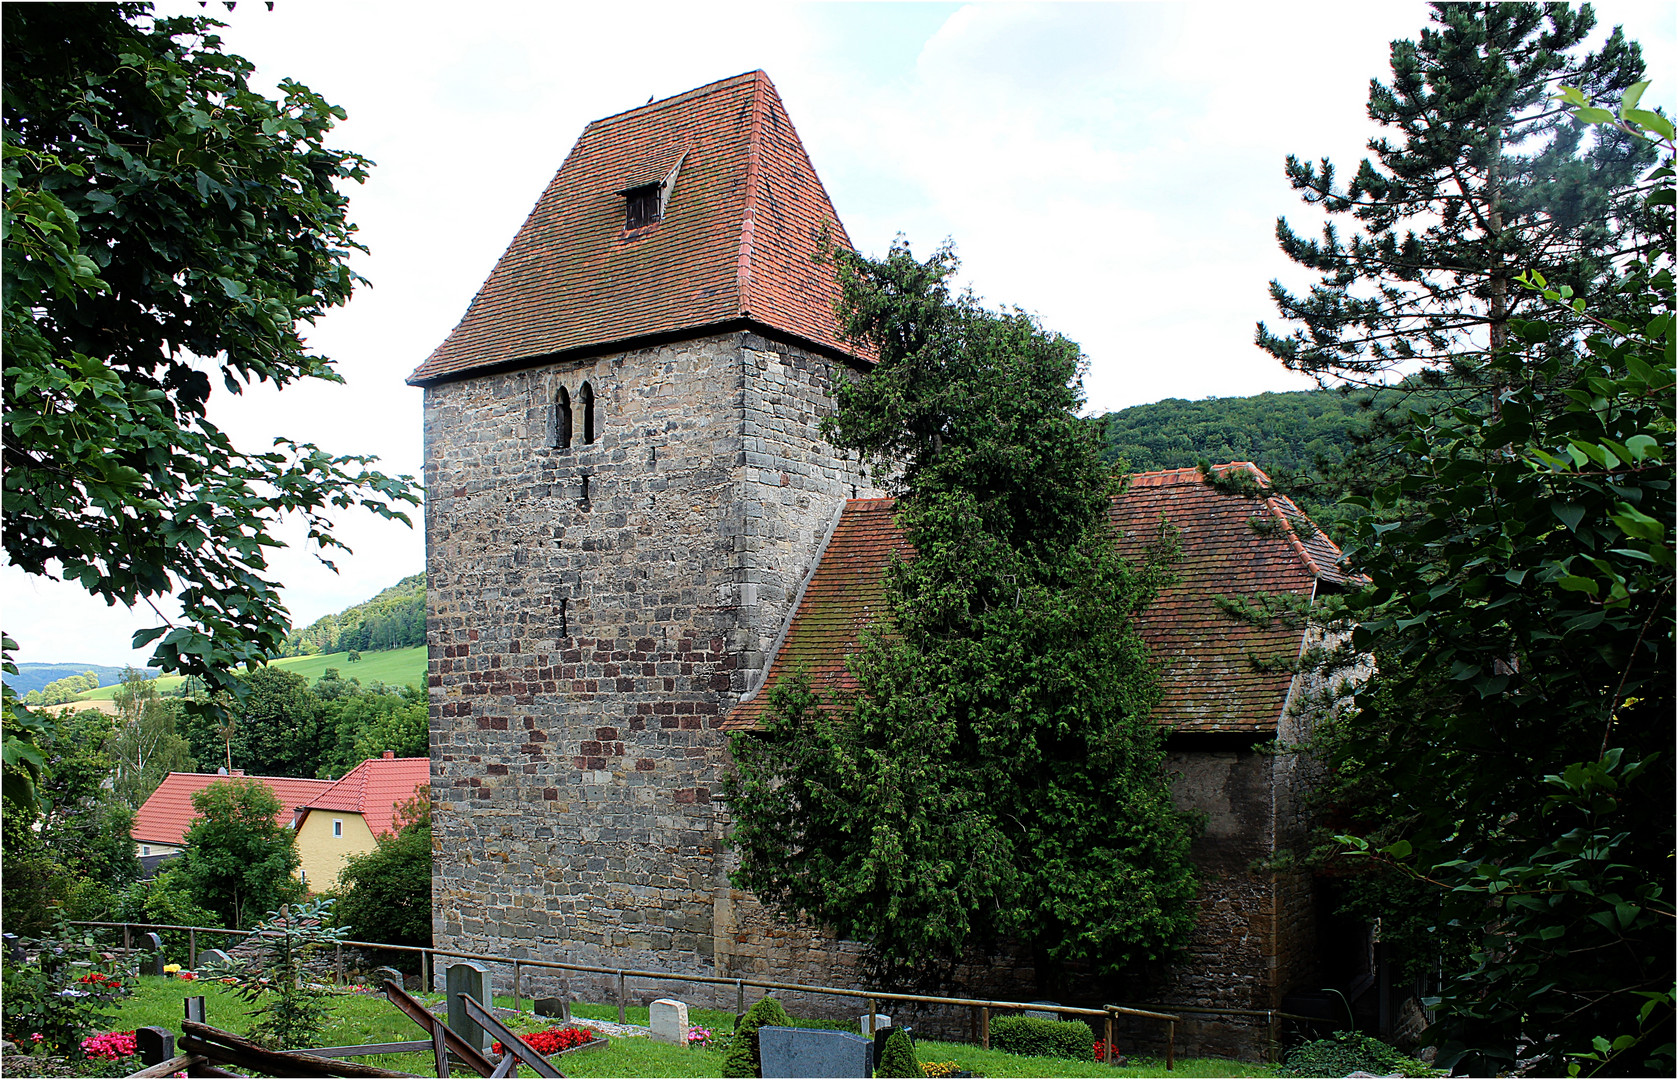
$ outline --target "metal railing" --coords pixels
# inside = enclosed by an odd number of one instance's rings
[[[626,1022],[628,979],[660,980],[736,987],[736,1016],[745,1011],[745,988],[775,990],[864,1000],[869,1017],[876,1014],[878,1002],[906,1002],[974,1010],[979,1045],[989,1050],[991,1011],[1046,1012],[1104,1020],[1104,1042],[1111,1047],[1116,1017],[1126,1016],[1166,1023],[1166,1069],[1174,1068],[1176,1031],[1184,1015],[1265,1017],[1270,1032],[1271,1058],[1275,1058],[1277,1022],[1284,1019],[1317,1022],[1312,1018],[1272,1009],[1237,1009],[1171,1005],[1154,1008],[1114,1005],[1092,1008],[978,998],[961,998],[792,983],[740,977],[713,976],[572,963],[469,952],[461,950],[346,940],[337,945],[334,960],[336,980],[345,983],[344,947],[420,954],[421,982],[428,990],[434,985],[437,957],[511,965],[514,1009],[521,1012],[523,971],[526,967],[615,976],[619,1024]],[[201,932],[228,936],[279,935],[279,931],[236,930],[172,924],[77,921],[74,925],[122,930],[124,953],[132,953],[132,931],[183,930],[189,933],[189,968],[197,968],[197,934]]]

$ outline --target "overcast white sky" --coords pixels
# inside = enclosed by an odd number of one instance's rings
[[[449,332],[587,122],[756,67],[769,72],[855,244],[879,253],[902,231],[920,254],[953,237],[973,287],[992,304],[1020,305],[1081,344],[1091,360],[1086,394],[1097,412],[1170,397],[1231,396],[1307,386],[1251,344],[1255,321],[1275,318],[1265,288],[1272,277],[1303,285],[1273,242],[1275,217],[1309,223],[1281,173],[1284,156],[1331,157],[1346,172],[1364,155],[1368,80],[1386,77],[1389,41],[1415,37],[1428,18],[1422,2],[1361,3],[636,5],[632,11],[603,4],[385,4],[247,0],[230,13],[212,3],[230,49],[252,59],[264,84],[294,77],[350,112],[332,141],[378,163],[350,206],[370,251],[356,266],[374,285],[316,327],[310,341],[336,360],[348,386],[312,386],[213,401],[216,418],[249,448],[281,433],[343,453],[377,453],[387,472],[421,472],[421,393],[402,380]],[[8,565],[0,575],[7,632],[21,643],[17,660],[144,664],[129,636],[155,618],[106,607],[77,588],[28,578]],[[298,626],[364,598],[424,567],[422,530],[351,515],[339,531],[355,550],[332,575],[299,549],[277,555],[272,566]],[[1595,5],[1604,28],[1620,23],[1642,46],[1655,84],[1646,101],[1673,107],[1674,5],[1613,0]],[[170,2],[159,10],[199,13],[199,4]]]

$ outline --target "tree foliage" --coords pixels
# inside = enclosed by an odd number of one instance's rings
[[[785,913],[808,916],[868,945],[880,976],[897,982],[937,978],[956,962],[1018,943],[1029,949],[1043,985],[1053,986],[1069,964],[1104,973],[1165,955],[1186,937],[1195,885],[1186,858],[1190,831],[1168,798],[1159,733],[1147,719],[1157,696],[1151,661],[1132,621],[1163,580],[1161,563],[1134,569],[1118,558],[1105,514],[1119,481],[1099,463],[1099,430],[1076,417],[1082,359],[1078,347],[1019,312],[993,313],[947,285],[958,264],[948,246],[922,264],[900,242],[883,261],[838,254],[845,331],[880,357],[866,377],[840,385],[826,430],[835,444],[856,450],[900,493],[898,520],[917,555],[887,568],[888,620],[868,631],[851,664],[862,691],[851,701],[821,702],[800,677],[773,688],[764,733],[735,737],[728,797],[742,863],[735,881]]]
[[[345,925],[352,939],[428,947],[432,941],[432,836],[429,787],[421,785],[414,798],[398,809],[398,832],[377,837],[375,851],[349,857],[338,877],[340,897],[335,919]]]
[[[1571,1064],[1594,1072],[1669,1075],[1672,1068],[1674,777],[1674,399],[1671,123],[1636,106],[1641,84],[1627,90],[1617,131],[1664,146],[1665,161],[1647,182],[1641,231],[1619,239],[1642,256],[1620,267],[1615,291],[1595,304],[1536,273],[1520,279],[1543,309],[1510,320],[1507,347],[1462,358],[1501,388],[1497,410],[1412,414],[1398,446],[1401,480],[1374,496],[1375,508],[1406,498],[1419,511],[1387,524],[1369,518],[1351,555],[1371,581],[1354,605],[1356,645],[1376,657],[1376,674],[1357,689],[1355,718],[1319,729],[1341,820],[1359,830],[1352,846],[1412,875],[1407,914],[1434,912],[1429,960],[1444,971],[1431,1039],[1441,1047],[1441,1061],[1490,1072],[1514,1066],[1555,1075]],[[1564,353],[1549,346],[1581,322],[1589,329]],[[1613,114],[1580,109],[1586,121]]]
[[[286,439],[259,453],[238,448],[207,416],[214,381],[233,394],[255,380],[283,386],[308,378],[340,381],[329,361],[306,348],[301,329],[348,299],[357,279],[346,261],[357,245],[340,184],[364,180],[366,159],[325,145],[325,137],[343,112],[298,83],[283,80],[277,102],[250,89],[250,62],[222,50],[211,19],[152,17],[144,4],[73,6],[9,5],[4,12],[4,401],[6,429],[3,524],[7,557],[30,573],[65,576],[109,602],[133,605],[172,595],[181,615],[136,636],[137,645],[157,641],[150,665],[201,678],[211,689],[241,693],[231,669],[275,654],[290,628],[265,560],[281,516],[301,514],[311,542],[324,550],[338,547],[327,512],[356,505],[405,520],[398,504],[418,502],[414,485],[367,469],[371,458],[339,457]]]
[[[1598,97],[1616,96],[1642,76],[1641,50],[1615,29],[1598,52],[1579,54],[1596,20],[1588,4],[1434,3],[1433,26],[1391,45],[1391,82],[1372,81],[1367,112],[1391,133],[1369,141],[1370,152],[1348,185],[1336,186],[1334,166],[1287,158],[1287,175],[1295,190],[1329,218],[1318,241],[1301,237],[1281,218],[1275,231],[1286,255],[1320,277],[1307,295],[1297,295],[1273,280],[1270,293],[1292,330],[1278,335],[1259,323],[1256,342],[1294,371],[1373,384],[1394,368],[1409,369],[1418,361],[1449,367],[1453,356],[1505,344],[1511,319],[1535,310],[1537,298],[1516,287],[1515,275],[1532,269],[1583,294],[1611,275],[1611,258],[1626,249],[1624,224],[1639,211],[1630,191],[1652,158],[1645,143],[1620,131],[1601,132],[1587,145],[1580,125],[1550,96],[1563,81]],[[1574,321],[1556,319],[1552,343],[1564,346]]]
[[[163,699],[153,681],[143,673],[129,668],[114,699],[118,710],[117,728],[105,746],[116,761],[111,780],[114,793],[137,811],[171,771],[193,771],[194,760],[189,743],[176,729],[179,701]]]
[[[186,832],[180,865],[170,874],[197,904],[215,914],[223,926],[242,929],[255,919],[301,898],[305,890],[295,874],[300,862],[292,829],[275,821],[282,809],[275,794],[259,780],[231,778],[214,782],[192,795],[192,805],[199,815]]]
[[[407,577],[368,600],[332,615],[325,616],[288,637],[284,655],[313,655],[319,653],[385,650],[425,645],[425,575],[421,573]]]

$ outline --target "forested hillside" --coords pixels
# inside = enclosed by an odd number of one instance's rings
[[[376,651],[419,646],[425,644],[425,575],[421,573],[405,578],[369,600],[318,620],[307,628],[292,631],[282,656],[297,656],[331,652]]]
[[[1104,415],[1107,461],[1125,458],[1133,472],[1193,466],[1202,459],[1215,464],[1246,459],[1273,474],[1307,471],[1321,462],[1333,464],[1345,459],[1355,433],[1366,432],[1372,414],[1366,394],[1350,395],[1330,390],[1313,390],[1191,401],[1174,397]]]

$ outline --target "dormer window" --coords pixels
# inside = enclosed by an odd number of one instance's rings
[[[661,184],[649,184],[624,192],[627,203],[626,229],[632,230],[641,228],[658,222],[661,216],[661,201],[660,194]]]
[[[686,155],[682,153],[661,179],[636,184],[619,192],[625,199],[625,232],[633,232],[646,228],[661,221],[664,216],[683,161]]]

